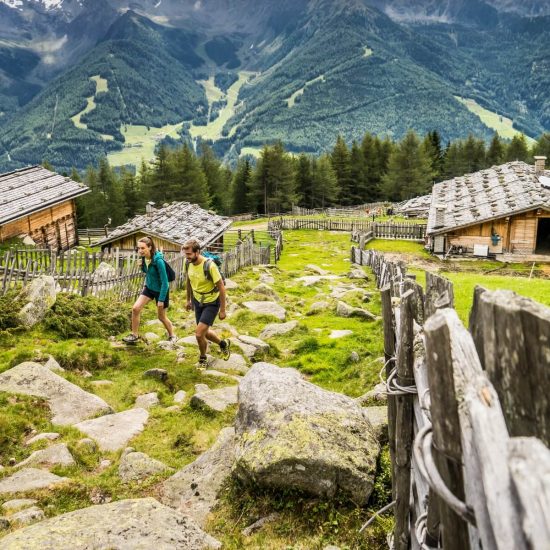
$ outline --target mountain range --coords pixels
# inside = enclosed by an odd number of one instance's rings
[[[367,131],[399,140],[411,127],[422,134],[436,128],[445,140],[467,137],[469,133],[489,139],[495,128],[522,132],[533,138],[550,129],[550,1],[542,0],[353,0],[161,0],[0,0],[0,170],[7,170],[47,160],[57,168],[82,168],[106,154],[114,164],[139,163],[160,142],[209,140],[219,154],[230,160],[280,138],[290,151],[322,152],[332,145],[338,133],[348,140],[360,139]]]

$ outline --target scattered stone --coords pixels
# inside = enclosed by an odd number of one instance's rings
[[[49,433],[43,433],[36,435],[28,440],[25,445],[31,445],[39,441],[46,440],[53,441],[59,438],[61,434],[52,432],[47,432]]]
[[[201,383],[197,383],[194,387],[196,393],[210,391],[210,387],[208,385]]]
[[[181,411],[180,406],[176,405],[174,405],[165,408],[165,411],[174,412]]]
[[[209,513],[217,502],[217,497],[224,482],[229,478],[234,460],[235,429],[230,426],[221,430],[217,439],[213,446],[194,461],[186,466],[164,482],[161,487],[161,501],[166,504],[191,517],[200,525],[204,527]]]
[[[49,309],[55,304],[56,298],[56,284],[55,280],[52,276],[42,275],[24,286],[19,296],[25,303],[25,304],[16,315],[21,324],[29,328],[42,321]]]
[[[356,401],[362,406],[368,406],[372,401],[376,401],[382,403],[387,403],[386,383],[380,382],[382,383],[376,384],[374,388],[363,395],[357,398]]]
[[[266,487],[285,489],[299,489],[314,495],[332,497],[340,492],[349,496],[355,503],[363,504],[367,502],[373,487],[377,459],[380,448],[372,427],[363,409],[352,399],[344,395],[327,391],[304,380],[295,369],[282,368],[266,363],[256,363],[239,384],[239,408],[236,420],[236,432],[237,436],[235,473],[239,479]]]
[[[88,438],[83,438],[77,442],[77,447],[79,450],[87,452],[92,453],[96,452],[98,450],[98,446],[96,442],[92,439]]]
[[[305,299],[301,299],[297,301],[296,304],[297,307],[301,307],[305,306],[306,302]]]
[[[99,466],[100,469],[103,470],[111,466],[112,465],[112,461],[108,459],[104,459],[100,461]]]
[[[192,396],[190,403],[193,408],[206,408],[218,412],[224,412],[228,407],[237,403],[238,399],[238,386],[229,386],[227,387],[219,388],[212,390],[197,393]]]
[[[157,368],[153,368],[146,371],[145,371],[143,376],[148,377],[154,378],[164,382],[165,381],[167,380],[168,376],[168,372],[164,369]]]
[[[225,282],[225,288],[228,290],[234,290],[239,288],[239,286],[237,283],[230,279],[226,279]]]
[[[126,447],[122,452],[121,456],[125,456],[127,454],[134,452],[136,452],[134,447]]]
[[[233,303],[228,307],[226,311],[228,317],[232,317],[235,313],[241,309],[239,305],[235,303]]]
[[[275,281],[274,277],[266,273],[262,273],[261,275],[260,273],[259,279],[260,283],[270,285],[275,283]]]
[[[37,489],[45,488],[69,481],[69,479],[55,475],[45,470],[34,468],[25,468],[10,476],[0,480],[0,494],[25,492]]]
[[[245,307],[254,313],[261,315],[268,315],[273,316],[277,318],[282,321],[284,321],[286,316],[286,310],[278,304],[274,302],[270,301],[250,301],[242,303]]]
[[[235,371],[244,374],[249,370],[245,358],[241,355],[237,353],[232,352],[230,357],[226,362],[222,359],[217,358],[210,362],[209,361],[209,366],[214,369],[220,371]]]
[[[125,454],[121,459],[119,466],[119,476],[124,482],[137,481],[142,481],[154,475],[162,473],[168,470],[173,470],[173,469],[141,452],[131,452]]]
[[[106,451],[115,451],[124,447],[128,441],[143,431],[145,425],[150,414],[144,409],[140,408],[134,408],[119,413],[108,415],[95,419],[85,421],[75,425],[75,427],[90,437],[97,441],[100,449]]]
[[[8,519],[4,517],[0,517],[0,529],[6,530],[10,527],[10,523]]]
[[[105,387],[110,386],[114,384],[114,382],[109,380],[94,380],[96,381],[91,381],[90,384],[95,387]]]
[[[159,320],[161,319],[155,319],[147,321],[145,323],[146,326],[161,326],[164,324]]]
[[[376,316],[364,309],[360,308],[356,308],[349,305],[344,302],[339,301],[337,305],[336,314],[338,316],[347,318],[352,317],[357,317],[364,318],[370,320],[376,320]]]
[[[84,378],[90,378],[94,375],[88,371],[84,369],[85,370],[79,370],[73,371],[77,374],[83,377]]]
[[[350,362],[354,363],[358,363],[360,361],[360,357],[358,353],[354,351],[352,351],[349,357]]]
[[[160,340],[160,336],[155,333],[151,332],[148,332],[143,335],[143,339],[146,344],[151,344],[156,341]]]
[[[336,280],[342,277],[335,275],[316,275],[314,276],[303,276],[296,279],[296,281],[302,282],[303,286],[308,287],[312,286],[322,281],[327,280]]]
[[[9,534],[2,539],[2,550],[14,550],[24,548],[41,548],[41,550],[58,550],[62,548],[106,548],[131,549],[144,548],[193,550],[206,548],[215,549],[221,548],[221,543],[200,529],[193,520],[151,498],[122,500],[97,506],[92,506],[64,514],[24,528]]]
[[[245,343],[239,338],[235,338],[231,337],[230,339],[233,348],[238,347],[241,351],[247,358],[252,359],[255,355],[257,351],[256,347],[250,344]]]
[[[323,276],[329,274],[329,272],[314,264],[307,264],[304,268],[315,273]]]
[[[341,283],[332,288],[330,296],[331,298],[342,299],[346,295],[350,293],[360,293],[364,295],[370,295],[363,289],[352,284],[346,283]]]
[[[251,535],[259,530],[265,525],[273,522],[279,519],[280,515],[278,512],[273,512],[267,516],[263,517],[247,527],[242,530],[241,532],[243,536],[247,537]]]
[[[181,338],[177,341],[181,344],[181,343],[198,347],[198,343],[195,336],[186,336],[188,337]]]
[[[53,414],[52,423],[62,425],[70,425],[95,416],[112,412],[110,406],[96,395],[86,392],[76,385],[69,382],[38,363],[24,362],[0,374],[0,391],[29,395],[45,398]]]
[[[368,275],[360,268],[356,267],[351,269],[347,276],[350,279],[368,280]]]
[[[6,502],[2,504],[2,508],[5,512],[10,513],[26,508],[36,505],[38,501],[34,499],[14,499]]]
[[[45,514],[40,508],[36,507],[32,507],[20,511],[15,513],[9,517],[10,524],[29,525],[45,519]]]
[[[75,464],[75,461],[65,443],[60,443],[46,448],[47,449],[38,450],[32,453],[28,458],[21,462],[16,466],[17,468],[29,466],[35,466],[44,464],[49,465],[71,466]]]
[[[264,283],[260,283],[259,285],[252,289],[252,292],[259,295],[268,297],[269,298],[278,301],[279,297],[275,291],[268,285]]]
[[[101,283],[103,288],[107,280],[115,278],[117,274],[116,268],[110,264],[106,262],[101,262],[94,271],[91,278],[92,282],[96,284]]]
[[[108,503],[112,501],[112,497],[107,493],[98,487],[93,487],[90,492],[89,498],[91,503],[96,505]]]
[[[187,394],[184,390],[179,390],[174,396],[173,401],[176,403],[180,404],[184,402],[186,398]]]
[[[253,346],[256,350],[254,356],[258,354],[263,354],[268,353],[270,348],[269,344],[258,338],[250,336],[244,335],[240,335],[237,339],[248,345]]]
[[[230,380],[240,382],[241,378],[243,377],[236,376],[223,372],[218,371],[216,370],[209,369],[202,372],[203,375],[208,376]]]
[[[269,338],[286,334],[294,330],[298,325],[298,321],[294,320],[284,323],[275,323],[266,325],[260,335],[260,338],[263,339]]]
[[[324,547],[323,550],[340,550],[340,547],[339,547],[332,545],[328,545]]]
[[[229,332],[232,336],[238,336],[239,334],[237,330],[231,325],[228,323],[223,322],[216,324],[217,325],[215,326],[221,330]]]
[[[157,348],[161,349],[165,351],[174,351],[183,350],[182,346],[178,345],[178,341],[175,341],[163,340],[157,343]]]
[[[141,395],[137,397],[135,403],[134,407],[137,408],[149,409],[151,407],[160,405],[160,400],[159,400],[157,392],[153,392]]]
[[[47,361],[44,365],[44,367],[49,369],[55,372],[65,372],[65,369],[61,367],[59,363],[50,355]]]
[[[331,307],[329,302],[324,301],[320,301],[312,304],[306,314],[307,316],[322,312],[327,310]]]
[[[332,330],[328,337],[331,339],[338,339],[353,334],[353,331],[349,330]]]

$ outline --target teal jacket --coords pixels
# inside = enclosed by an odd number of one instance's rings
[[[145,283],[146,287],[155,292],[159,292],[159,297],[157,301],[164,302],[169,290],[169,285],[163,254],[157,250],[154,255],[151,262],[148,267],[143,257],[141,270],[146,273],[146,279]]]

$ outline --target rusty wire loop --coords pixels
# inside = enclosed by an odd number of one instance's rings
[[[449,490],[441,476],[434,461],[432,453],[433,433],[431,424],[427,424],[418,433],[414,442],[414,454],[420,473],[426,480],[433,491],[460,517],[465,521],[475,526],[476,521],[473,509],[468,505],[460,500]]]

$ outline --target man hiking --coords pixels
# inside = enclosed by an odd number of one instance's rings
[[[226,339],[220,339],[211,328],[217,315],[221,321],[226,318],[226,294],[224,282],[217,265],[213,260],[205,258],[200,252],[200,243],[195,239],[190,239],[182,246],[182,251],[186,258],[187,292],[186,310],[194,309],[197,326],[195,333],[199,348],[198,368],[207,368],[207,360],[206,353],[208,341],[219,345],[223,359],[228,360],[230,356],[230,341]]]

